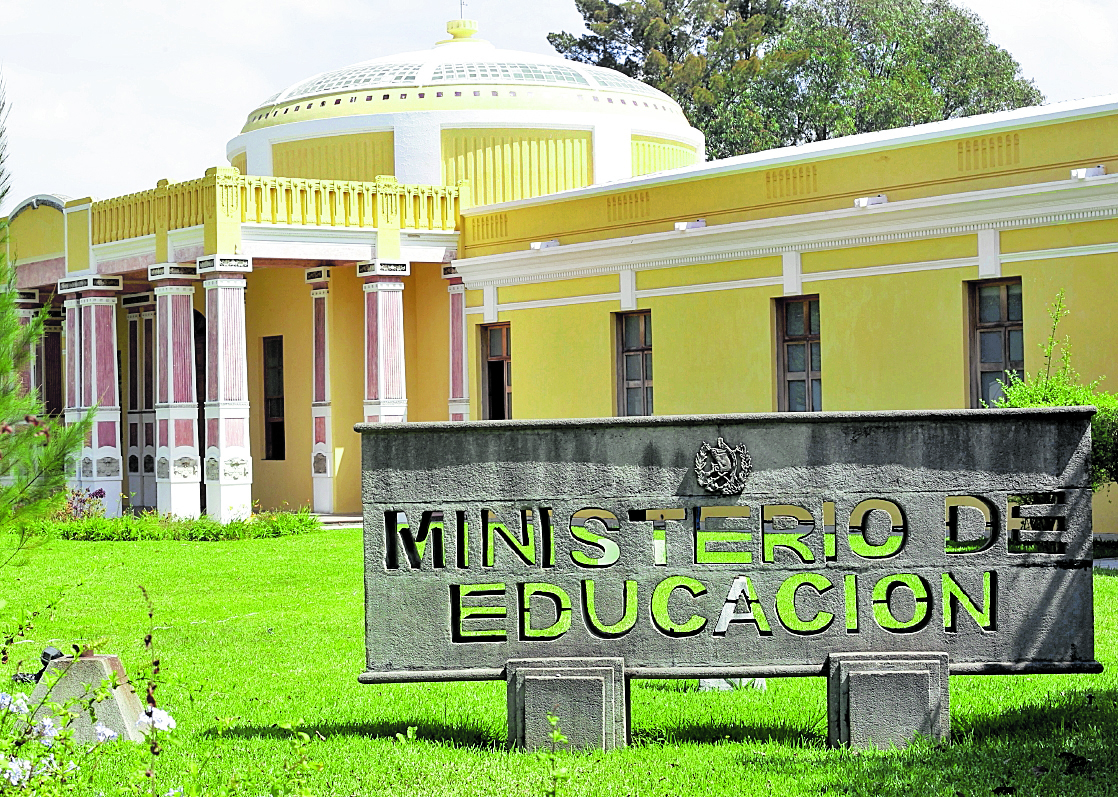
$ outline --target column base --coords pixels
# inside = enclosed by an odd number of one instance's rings
[[[448,403],[448,416],[450,421],[466,421],[470,420],[470,404],[469,399],[451,399]]]
[[[919,734],[940,741],[948,741],[950,734],[949,705],[948,653],[840,653],[829,655],[827,665],[828,742],[831,746],[874,747],[881,749],[906,746]]]
[[[252,514],[252,492],[251,483],[245,484],[230,484],[206,482],[207,514],[222,524],[237,520],[244,520]]]
[[[629,734],[629,684],[624,672],[624,660],[620,658],[552,658],[511,660],[506,665],[507,682],[508,738],[510,747],[531,750],[547,749],[550,745],[548,714],[558,717],[560,728],[569,741],[570,749],[607,750],[627,746]]]
[[[160,513],[186,519],[195,519],[201,515],[200,488],[199,482],[185,482],[157,481],[156,488],[157,500],[157,509]]]
[[[332,514],[334,511],[334,479],[330,476],[316,476],[312,478],[313,498],[313,511],[317,513]]]
[[[402,423],[407,421],[407,400],[389,400],[367,401],[363,403],[366,423],[390,423],[397,422]]]

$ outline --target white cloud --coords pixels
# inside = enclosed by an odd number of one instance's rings
[[[383,0],[203,0],[56,0],[52,3],[0,0],[0,65],[11,107],[8,127],[12,189],[6,206],[34,193],[54,192],[75,196],[113,196],[153,187],[159,178],[184,179],[200,176],[208,166],[224,164],[225,143],[239,132],[248,112],[267,96],[313,74],[382,55],[426,48],[445,36],[444,21],[458,15],[458,0],[412,0],[405,4]],[[993,39],[1013,53],[1051,101],[1118,91],[1118,4],[1110,0],[1063,0],[1057,12],[1049,0],[963,0],[989,23]],[[583,29],[573,0],[470,0],[465,13],[481,22],[483,36],[501,47],[549,53],[548,31]]]

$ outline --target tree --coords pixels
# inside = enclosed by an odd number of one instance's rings
[[[713,0],[631,0],[617,4],[601,0],[575,0],[592,33],[577,39],[569,34],[550,34],[549,41],[566,57],[619,69],[666,92],[679,102],[693,124],[706,134],[709,155],[718,157],[1037,104],[1044,98],[1010,54],[989,41],[988,29],[978,16],[945,0],[747,0],[738,3]]]
[[[30,543],[35,533],[35,523],[55,508],[64,497],[68,471],[89,427],[89,420],[67,426],[45,417],[43,403],[37,391],[26,386],[20,376],[26,370],[43,329],[44,312],[24,323],[15,304],[16,274],[6,258],[5,247],[0,246],[0,532],[15,534],[15,549],[0,559],[2,565]],[[0,82],[0,202],[8,190],[8,176],[6,170],[6,95]],[[6,241],[7,225],[0,222],[0,245]]]

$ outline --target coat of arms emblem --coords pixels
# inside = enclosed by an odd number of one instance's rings
[[[752,469],[751,457],[744,445],[732,447],[719,437],[716,444],[712,445],[704,441],[695,457],[695,468],[698,484],[709,492],[724,495],[740,494]]]

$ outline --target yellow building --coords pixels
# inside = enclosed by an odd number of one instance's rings
[[[1118,259],[1118,97],[1080,101],[852,137],[706,163],[702,138],[669,97],[617,73],[556,58],[498,50],[475,37],[476,24],[460,19],[447,26],[452,38],[430,50],[378,59],[305,80],[255,108],[227,149],[232,167],[212,169],[201,179],[103,201],[38,195],[14,208],[9,247],[27,308],[54,298],[58,319],[36,360],[34,379],[57,412],[101,407],[74,483],[123,493],[125,502],[183,514],[243,515],[250,503],[352,513],[360,508],[360,464],[355,422],[816,410],[932,409],[978,406],[1008,370],[1036,370],[1048,326],[1045,309],[1061,287],[1073,312],[1060,329],[1076,342],[1076,364],[1086,379],[1118,374],[1112,273]],[[1097,529],[1116,531],[1112,504],[1096,501]]]

